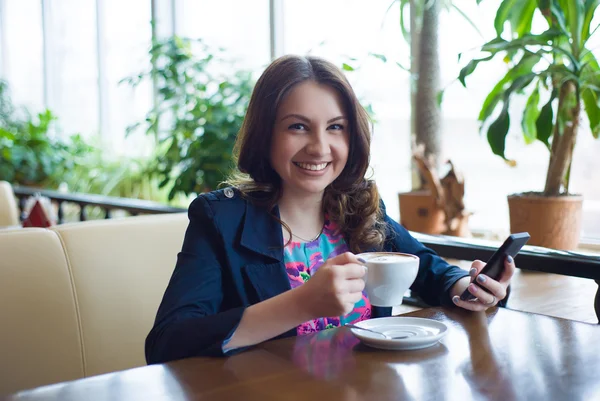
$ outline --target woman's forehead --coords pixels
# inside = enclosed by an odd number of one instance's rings
[[[338,91],[330,86],[311,81],[305,81],[293,87],[280,104],[277,111],[277,118],[281,119],[291,114],[297,114],[312,119],[328,119],[344,115],[343,101],[342,97]]]

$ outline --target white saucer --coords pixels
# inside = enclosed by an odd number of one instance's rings
[[[377,334],[355,328],[351,328],[352,333],[366,345],[376,348],[390,350],[411,350],[429,347],[436,344],[440,339],[446,335],[448,328],[444,323],[435,320],[424,318],[398,316],[394,317],[375,318],[359,322],[354,325],[380,332],[392,337],[397,336],[408,336],[400,339],[387,339],[382,337]]]

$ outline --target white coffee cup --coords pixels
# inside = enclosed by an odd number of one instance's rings
[[[396,306],[401,304],[405,293],[413,283],[416,278],[419,267],[419,258],[414,255],[402,253],[386,252],[369,252],[356,255],[360,258],[364,260],[368,270],[366,276],[366,289],[369,300],[372,305],[385,307]]]

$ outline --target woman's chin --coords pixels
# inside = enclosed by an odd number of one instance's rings
[[[306,182],[298,183],[294,183],[294,185],[290,185],[288,188],[294,192],[298,194],[304,193],[310,195],[322,194],[327,186],[331,183],[324,180],[321,182],[312,182],[308,183]]]

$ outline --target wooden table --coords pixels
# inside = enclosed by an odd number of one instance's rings
[[[499,308],[491,309],[487,314],[451,309],[431,308],[407,314],[444,321],[449,327],[449,333],[438,345],[422,350],[398,352],[376,350],[365,347],[345,328],[328,330],[317,334],[268,342],[253,349],[228,358],[194,358],[163,365],[149,366],[36,389],[5,397],[2,401],[97,400],[246,400],[250,401],[289,400],[466,400],[474,399],[501,400],[600,400],[600,326]]]

